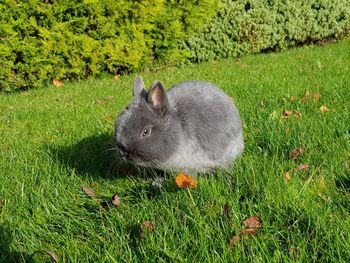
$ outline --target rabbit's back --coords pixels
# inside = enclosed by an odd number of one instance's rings
[[[181,125],[181,133],[182,138],[179,147],[179,151],[164,166],[179,166],[185,169],[206,170],[212,167],[228,165],[243,152],[243,140],[241,120],[238,111],[230,97],[228,96],[213,84],[207,82],[197,81],[187,81],[174,86],[167,92],[170,105]]]

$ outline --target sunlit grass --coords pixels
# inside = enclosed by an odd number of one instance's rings
[[[54,87],[0,96],[0,262],[23,260],[35,251],[42,249],[55,252],[62,262],[212,262],[350,262],[350,194],[350,40],[344,40],[339,43],[320,47],[308,47],[277,54],[266,54],[219,61],[177,69],[173,68],[143,76],[148,86],[157,78],[168,86],[189,79],[200,79],[214,82],[233,98],[240,111],[244,126],[246,147],[244,155],[236,163],[232,170],[203,175],[198,178],[198,187],[192,190],[176,188],[174,174],[167,174],[163,189],[156,191],[150,186],[153,178],[128,176],[126,169],[118,169],[110,143],[113,133],[113,123],[117,113],[130,101],[133,76],[123,76],[121,80],[105,79],[66,84],[63,88]],[[264,224],[257,235],[243,238],[231,252],[228,248],[231,237],[242,228],[242,220],[253,214],[259,215]],[[121,200],[120,206],[106,211],[82,192],[81,185],[89,185],[105,200],[117,192]],[[155,222],[156,231],[143,235],[139,232],[139,225],[146,220]],[[304,163],[311,164],[311,169],[292,173],[290,180],[286,180],[283,173]],[[301,146],[305,146],[305,152],[297,160],[289,160],[289,151]],[[232,210],[232,225],[228,224],[222,214],[226,202]],[[321,98],[314,102],[310,97],[306,104],[302,100],[306,91],[320,94]],[[283,110],[300,111],[301,117],[282,118]],[[320,112],[322,104],[328,108],[329,112]]]

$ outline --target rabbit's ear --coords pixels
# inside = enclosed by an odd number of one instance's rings
[[[148,94],[148,103],[153,107],[157,109],[163,110],[167,107],[168,101],[166,92],[164,87],[162,83],[158,81],[155,81],[152,86]]]
[[[140,96],[144,96],[145,97],[147,93],[145,89],[144,83],[142,78],[143,77],[139,76],[135,78],[134,82],[133,91],[133,95],[135,98]]]

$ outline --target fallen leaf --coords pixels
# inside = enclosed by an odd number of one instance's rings
[[[247,228],[260,228],[261,226],[261,220],[258,216],[254,215],[248,218],[244,221],[243,222],[244,226]]]
[[[178,187],[183,189],[188,187],[195,188],[197,187],[197,181],[194,179],[193,179],[191,175],[187,175],[183,173],[179,173],[176,178],[176,183]]]
[[[6,204],[6,200],[1,198],[0,199],[0,207],[4,206]]]
[[[239,234],[234,236],[233,236],[231,240],[230,241],[229,249],[232,249],[241,238]]]
[[[64,86],[64,82],[56,78],[54,78],[53,81],[53,85],[57,87],[63,87]]]
[[[296,159],[301,156],[304,152],[305,151],[305,147],[303,146],[296,148],[292,150],[289,154],[289,159]]]
[[[112,96],[107,96],[106,99],[107,100],[111,101],[112,100],[115,98]]]
[[[83,191],[84,191],[86,195],[94,201],[96,202],[100,202],[100,200],[97,196],[95,191],[87,186],[85,186],[85,185],[81,187]]]
[[[254,215],[250,217],[243,221],[243,225],[245,226],[245,229],[242,230],[231,239],[230,242],[229,248],[232,249],[241,238],[241,237],[249,235],[256,235],[258,231],[258,230],[261,226],[261,219],[256,215]]]
[[[284,117],[289,117],[293,115],[293,111],[287,110],[283,110],[283,113],[282,113]]]
[[[329,110],[327,106],[323,105],[320,107],[320,110],[322,113],[329,112]]]
[[[118,74],[114,76],[114,80],[118,81],[118,79],[119,81],[121,76]]]
[[[239,233],[234,236],[233,237],[230,241],[230,243],[229,248],[232,249],[240,239],[244,236],[252,235],[256,235],[258,231],[258,228],[248,228],[241,230]]]
[[[240,234],[241,238],[242,236],[251,235],[256,235],[258,231],[258,228],[249,228],[241,230],[239,234]]]
[[[301,164],[294,170],[298,171],[305,170],[310,168],[310,165],[308,164]]]
[[[290,181],[292,172],[294,171],[291,170],[289,171],[287,171],[283,173],[284,177],[286,181]]]
[[[44,250],[38,250],[34,252],[30,255],[30,262],[34,262],[33,258],[35,254],[40,254],[50,256],[53,261],[53,262],[58,263],[59,261],[59,259],[56,253],[50,251]]]
[[[296,117],[301,117],[301,115],[302,115],[300,111],[296,110],[283,110],[282,114],[283,116],[283,118]]]
[[[321,97],[322,96],[318,93],[312,93],[311,98],[312,96],[312,100],[315,102],[318,101]]]
[[[226,221],[229,226],[233,225],[232,224],[232,210],[228,203],[225,203],[225,205],[223,207],[222,217],[224,221]]]
[[[155,230],[156,226],[154,222],[150,221],[145,221],[141,224],[140,228],[141,230],[141,234],[143,234],[147,232],[153,232]]]
[[[111,201],[114,206],[117,207],[120,205],[120,199],[118,195],[116,194],[114,194],[111,199],[113,199]]]
[[[97,99],[96,102],[96,104],[104,104],[104,101],[99,99]]]

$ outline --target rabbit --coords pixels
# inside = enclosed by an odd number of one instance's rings
[[[120,154],[124,160],[128,160],[139,166],[153,168],[165,171],[200,172],[206,172],[215,168],[231,166],[234,160],[242,154],[244,149],[243,132],[240,115],[231,98],[212,83],[201,81],[186,81],[176,85],[166,91],[162,82],[156,80],[147,93],[142,77],[135,77],[133,89],[133,99],[130,103],[118,116],[115,123],[115,137]]]

